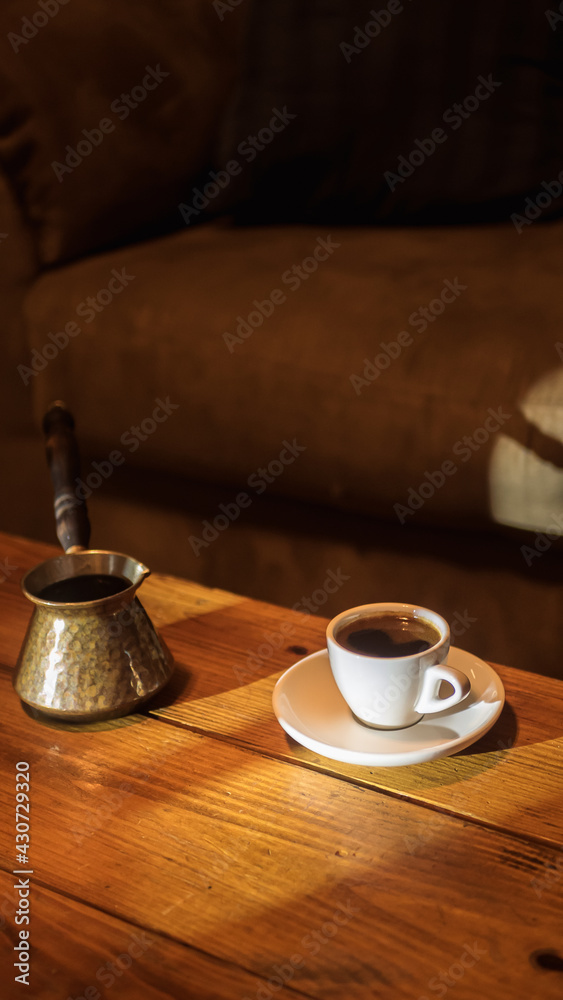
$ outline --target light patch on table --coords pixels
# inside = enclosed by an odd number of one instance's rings
[[[154,574],[147,579],[138,595],[154,625],[158,628],[184,620],[194,615],[200,616],[214,611],[241,603],[246,598],[218,589],[205,587],[194,582],[180,580],[176,577],[159,574]]]
[[[249,736],[247,725],[276,724],[275,733],[284,737],[282,730],[277,725],[272,707],[272,693],[275,683],[284,671],[282,670],[254,682],[200,698],[192,698],[188,695],[183,701],[178,700],[170,706],[153,710],[151,714],[168,718],[181,719],[186,725],[200,727],[204,730],[221,732],[232,737],[237,736],[242,739]]]

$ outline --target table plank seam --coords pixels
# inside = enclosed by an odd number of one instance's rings
[[[133,919],[120,913],[116,913],[53,885],[38,878],[33,878],[31,884],[52,893],[57,896],[71,901],[80,905],[95,913],[101,913],[113,920],[117,920],[141,932],[145,930],[159,939],[169,941],[192,952],[197,953],[222,965],[227,973],[229,969],[236,969],[259,979],[263,978],[254,970],[228,959],[224,958],[163,931],[137,922]],[[297,997],[301,997],[305,1000],[319,1000],[314,994],[304,992],[293,988],[288,984],[284,984],[286,990],[290,990]],[[10,876],[14,875],[12,869],[8,868],[0,861],[0,872]]]
[[[356,787],[365,788],[391,798],[400,800],[485,829],[501,833],[517,841],[541,847],[547,847],[558,851],[562,849],[559,843],[547,837],[515,832],[503,825],[497,825],[422,799],[376,785],[361,778],[349,775],[336,774],[318,764],[296,758],[292,759],[273,751],[269,752],[223,733],[214,733],[207,729],[157,715],[158,710],[148,710],[138,713],[150,718],[156,718],[175,728],[194,733],[196,735],[216,740],[239,749],[249,751],[268,760],[274,760],[286,765],[301,767],[314,773],[321,773],[327,777],[340,781],[344,781]]]
[[[368,789],[394,799],[398,799],[409,803],[471,824],[475,826],[505,834],[514,840],[559,851],[561,846],[550,837],[515,832],[502,824],[496,824],[410,795],[377,785],[359,776],[337,774],[320,764],[296,758],[290,758],[275,751],[268,752],[260,748],[224,733],[217,732],[192,724],[160,715],[159,710],[141,707],[130,718],[137,717],[197,735],[206,738],[215,740],[270,760],[275,760],[280,763],[303,768],[314,773],[321,773],[330,778],[345,782],[353,786]],[[9,674],[11,670],[5,670],[1,664],[0,669]]]

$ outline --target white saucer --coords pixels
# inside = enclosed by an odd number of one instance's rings
[[[375,766],[396,766],[420,763],[450,755],[472,744],[491,728],[501,713],[505,699],[504,687],[496,672],[484,661],[465,651],[452,646],[447,663],[465,672],[471,682],[471,693],[461,704],[443,712],[425,716],[412,727],[400,730],[386,731],[372,729],[357,722],[340,693],[333,678],[326,649],[313,653],[299,661],[286,671],[278,681],[273,692],[273,708],[281,726],[294,740],[324,757],[348,763]]]

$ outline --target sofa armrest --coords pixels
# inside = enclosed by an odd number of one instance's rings
[[[20,35],[15,29],[30,17],[27,0],[14,0],[0,9],[0,36],[6,44],[0,70],[0,157],[30,227],[42,266],[56,266],[116,245],[143,240],[154,233],[182,228],[183,222],[178,207],[210,162],[217,128],[237,77],[241,30],[247,6],[242,5],[222,20],[208,0],[83,0],[63,5],[56,16],[42,13],[43,27],[30,26],[34,34]]]
[[[32,425],[32,381],[25,384],[17,366],[30,364],[30,349],[27,342],[23,312],[23,300],[38,270],[31,234],[23,222],[22,214],[4,175],[0,170],[0,299],[2,310],[2,328],[0,372],[0,428],[4,436],[13,431],[24,431]]]

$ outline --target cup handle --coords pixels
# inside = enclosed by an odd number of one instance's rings
[[[421,692],[414,707],[416,711],[422,714],[441,712],[459,703],[467,697],[471,688],[470,682],[466,675],[457,669],[445,664],[437,664],[429,667],[425,670]],[[452,685],[454,689],[453,694],[445,698],[438,698],[439,687],[442,681],[446,681]]]

